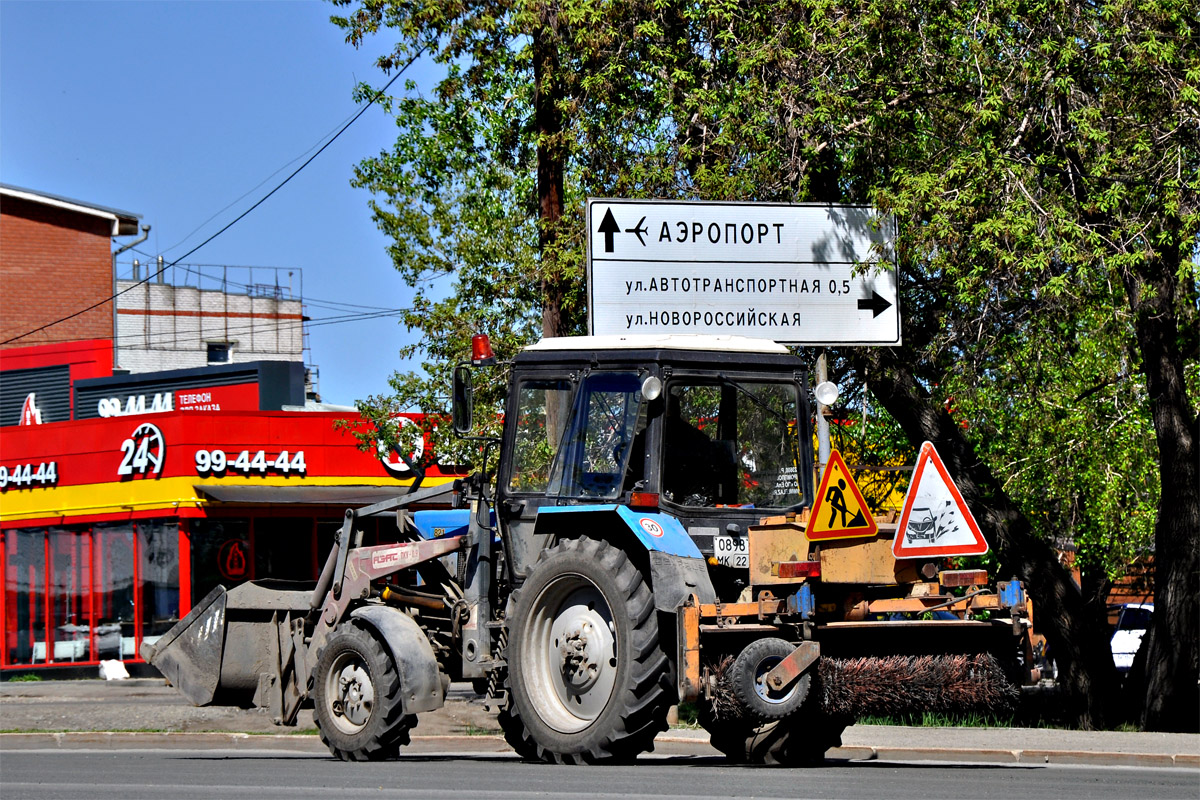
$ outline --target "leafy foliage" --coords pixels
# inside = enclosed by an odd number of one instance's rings
[[[861,391],[889,374],[910,374],[930,408],[953,404],[966,441],[1001,489],[980,502],[1015,504],[1043,540],[1077,545],[1094,604],[1110,578],[1151,545],[1180,556],[1175,575],[1194,575],[1177,593],[1188,610],[1173,623],[1190,637],[1185,658],[1196,661],[1196,488],[1193,444],[1200,376],[1200,309],[1195,258],[1200,221],[1200,54],[1194,5],[1186,0],[1009,0],[981,5],[881,0],[746,0],[740,3],[625,0],[333,0],[350,11],[334,19],[358,47],[386,29],[396,44],[379,61],[388,70],[422,49],[445,73],[427,94],[410,82],[404,97],[388,101],[399,130],[393,147],[361,162],[354,182],[372,191],[375,220],[392,239],[391,256],[418,296],[405,322],[423,336],[405,355],[424,354],[424,372],[393,378],[393,396],[370,398],[363,408],[385,430],[391,410],[443,411],[450,366],[465,356],[470,331],[487,330],[503,357],[540,334],[544,307],[561,311],[563,332],[582,332],[585,318],[582,215],[586,196],[869,202],[897,216],[905,345],[892,351],[835,351],[833,371],[855,407],[870,406],[860,428],[834,426],[866,463],[891,464],[915,445]],[[541,213],[547,165],[561,167],[564,211],[559,218]],[[1158,506],[1167,492],[1185,520],[1172,529]],[[483,399],[498,400],[502,383],[483,386]],[[885,497],[887,482],[867,493]],[[1184,487],[1166,484],[1178,471]]]

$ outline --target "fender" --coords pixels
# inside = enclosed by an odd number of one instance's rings
[[[366,605],[353,609],[349,618],[360,620],[374,630],[385,643],[393,658],[399,676],[402,711],[406,714],[435,710],[443,706],[449,679],[440,672],[437,660],[428,639],[416,622],[403,612],[381,605]]]
[[[647,551],[651,570],[651,581],[656,607],[659,611],[673,612],[693,594],[702,602],[716,602],[716,593],[708,573],[706,561],[694,542],[677,519],[667,514],[647,511],[635,511],[622,504],[542,507],[539,511],[535,529],[537,533],[553,533],[559,538],[568,538],[584,531],[598,529],[619,537],[617,544],[629,547],[636,542]]]

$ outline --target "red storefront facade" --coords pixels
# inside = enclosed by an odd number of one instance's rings
[[[348,507],[366,505],[401,493],[413,480],[406,467],[358,450],[351,432],[337,429],[336,423],[358,421],[352,412],[262,410],[262,397],[281,395],[278,387],[259,386],[279,365],[256,372],[239,367],[72,380],[71,419],[30,425],[4,418],[0,435],[0,567],[5,589],[0,595],[0,672],[9,677],[22,671],[88,666],[110,658],[140,665],[139,645],[165,632],[216,584],[232,585],[254,579],[313,580]],[[366,542],[394,540],[398,536],[393,515],[365,521]],[[0,367],[28,363],[27,354],[6,350]],[[451,479],[434,468],[427,470],[425,486]],[[62,355],[42,352],[52,362]]]

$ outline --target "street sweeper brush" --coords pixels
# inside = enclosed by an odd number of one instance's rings
[[[964,655],[863,657],[848,659],[822,659],[819,666],[823,708],[830,714],[857,718],[869,715],[895,716],[928,712],[952,714],[973,713],[1005,714],[1014,710],[1020,692],[1008,679],[999,662],[990,654]]]
[[[1019,697],[1019,691],[1008,679],[996,658],[989,654],[901,656],[820,659],[813,688],[822,712],[829,717],[851,720],[867,716],[898,716],[928,712],[950,714],[983,713],[1000,715],[1012,712]],[[733,659],[728,657],[713,668],[711,715],[716,720],[752,719],[755,713],[740,702],[731,680]]]

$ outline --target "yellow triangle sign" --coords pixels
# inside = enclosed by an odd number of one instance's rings
[[[813,541],[874,536],[878,533],[878,526],[842,457],[837,450],[832,450],[813,505],[806,531],[807,538]]]

